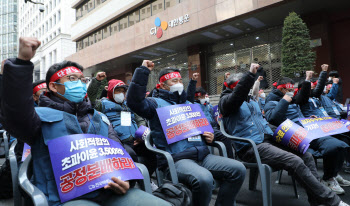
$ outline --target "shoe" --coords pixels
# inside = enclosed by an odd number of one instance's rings
[[[152,180],[151,183],[151,187],[152,191],[154,191],[158,189],[158,187]]]
[[[350,173],[350,162],[346,162],[346,165],[344,167],[344,172],[349,173]]]
[[[323,184],[329,188],[338,195],[343,194],[345,194],[345,192],[343,188],[341,188],[339,184],[335,178],[332,178],[328,180],[327,181],[323,180],[322,181]]]
[[[350,206],[348,204],[342,201],[341,201],[338,206]]]
[[[346,187],[350,186],[350,181],[343,179],[342,176],[341,176],[338,174],[335,179],[336,179],[340,186]]]

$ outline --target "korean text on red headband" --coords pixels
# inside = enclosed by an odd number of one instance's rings
[[[195,92],[195,97],[197,97],[201,96],[201,92],[197,92],[196,94]]]
[[[277,86],[277,89],[283,88],[288,89],[294,89],[294,85],[289,83],[288,84],[284,84],[280,85]]]
[[[37,94],[35,93],[42,89],[44,88],[48,88],[47,87],[46,83],[42,83],[40,84],[35,87],[34,86],[33,93],[33,94]]]
[[[171,72],[173,73],[169,73],[162,76],[159,81],[161,82],[159,83],[161,83],[167,80],[175,78],[181,78],[181,74],[178,72]]]
[[[57,72],[50,78],[50,82],[55,82],[61,78],[72,73],[78,73],[83,74],[78,68],[71,66],[72,67],[67,67],[62,69]]]

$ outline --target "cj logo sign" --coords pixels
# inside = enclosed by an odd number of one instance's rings
[[[165,21],[161,22],[160,18],[158,16],[155,20],[155,25],[156,27],[151,28],[150,33],[152,35],[156,35],[158,39],[162,37],[163,33],[163,31],[167,30],[168,26],[168,23]],[[157,28],[158,26],[158,30]]]
[[[189,21],[189,15],[187,14],[185,15],[180,17],[172,20],[168,22],[164,21],[161,21],[159,17],[158,16],[155,20],[155,27],[151,28],[150,33],[152,35],[156,35],[158,39],[162,37],[163,33],[163,31],[167,30],[168,26],[170,27],[174,27],[180,25],[181,25]]]

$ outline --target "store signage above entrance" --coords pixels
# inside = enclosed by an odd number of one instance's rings
[[[170,22],[163,21],[162,22],[158,16],[155,20],[155,27],[151,28],[150,30],[150,34],[152,35],[156,35],[158,39],[162,37],[164,31],[168,29],[168,27],[172,27],[171,28],[175,27],[179,25],[181,25],[189,21],[189,15],[187,14],[185,15],[180,17],[169,21]]]

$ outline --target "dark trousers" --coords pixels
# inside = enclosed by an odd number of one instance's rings
[[[156,169],[157,165],[157,159],[155,154],[147,149],[145,145],[144,141],[138,144],[139,145],[133,145],[134,141],[133,140],[131,141],[125,141],[123,142],[124,144],[129,146],[133,151],[135,154],[137,160],[133,160],[135,161],[144,164],[147,168],[150,175],[151,176]]]
[[[340,140],[330,136],[326,136],[313,140],[310,144],[309,149],[308,151],[316,157],[322,157],[323,159],[323,170],[324,172],[323,179],[326,180],[337,176],[338,172],[342,169],[346,154],[346,149],[350,147],[344,142]]]
[[[267,141],[258,145],[257,146],[258,150],[262,163],[271,166],[274,170],[279,170],[283,169],[291,173],[300,184],[307,192],[310,204],[313,205],[323,204],[331,206],[336,206],[340,203],[340,198],[333,192],[319,181],[319,178],[313,158],[311,154],[307,152],[304,154],[299,154],[289,149],[274,142],[270,141]],[[238,154],[241,159],[248,162],[254,162],[255,160],[253,149],[251,147],[245,151],[240,151]]]

